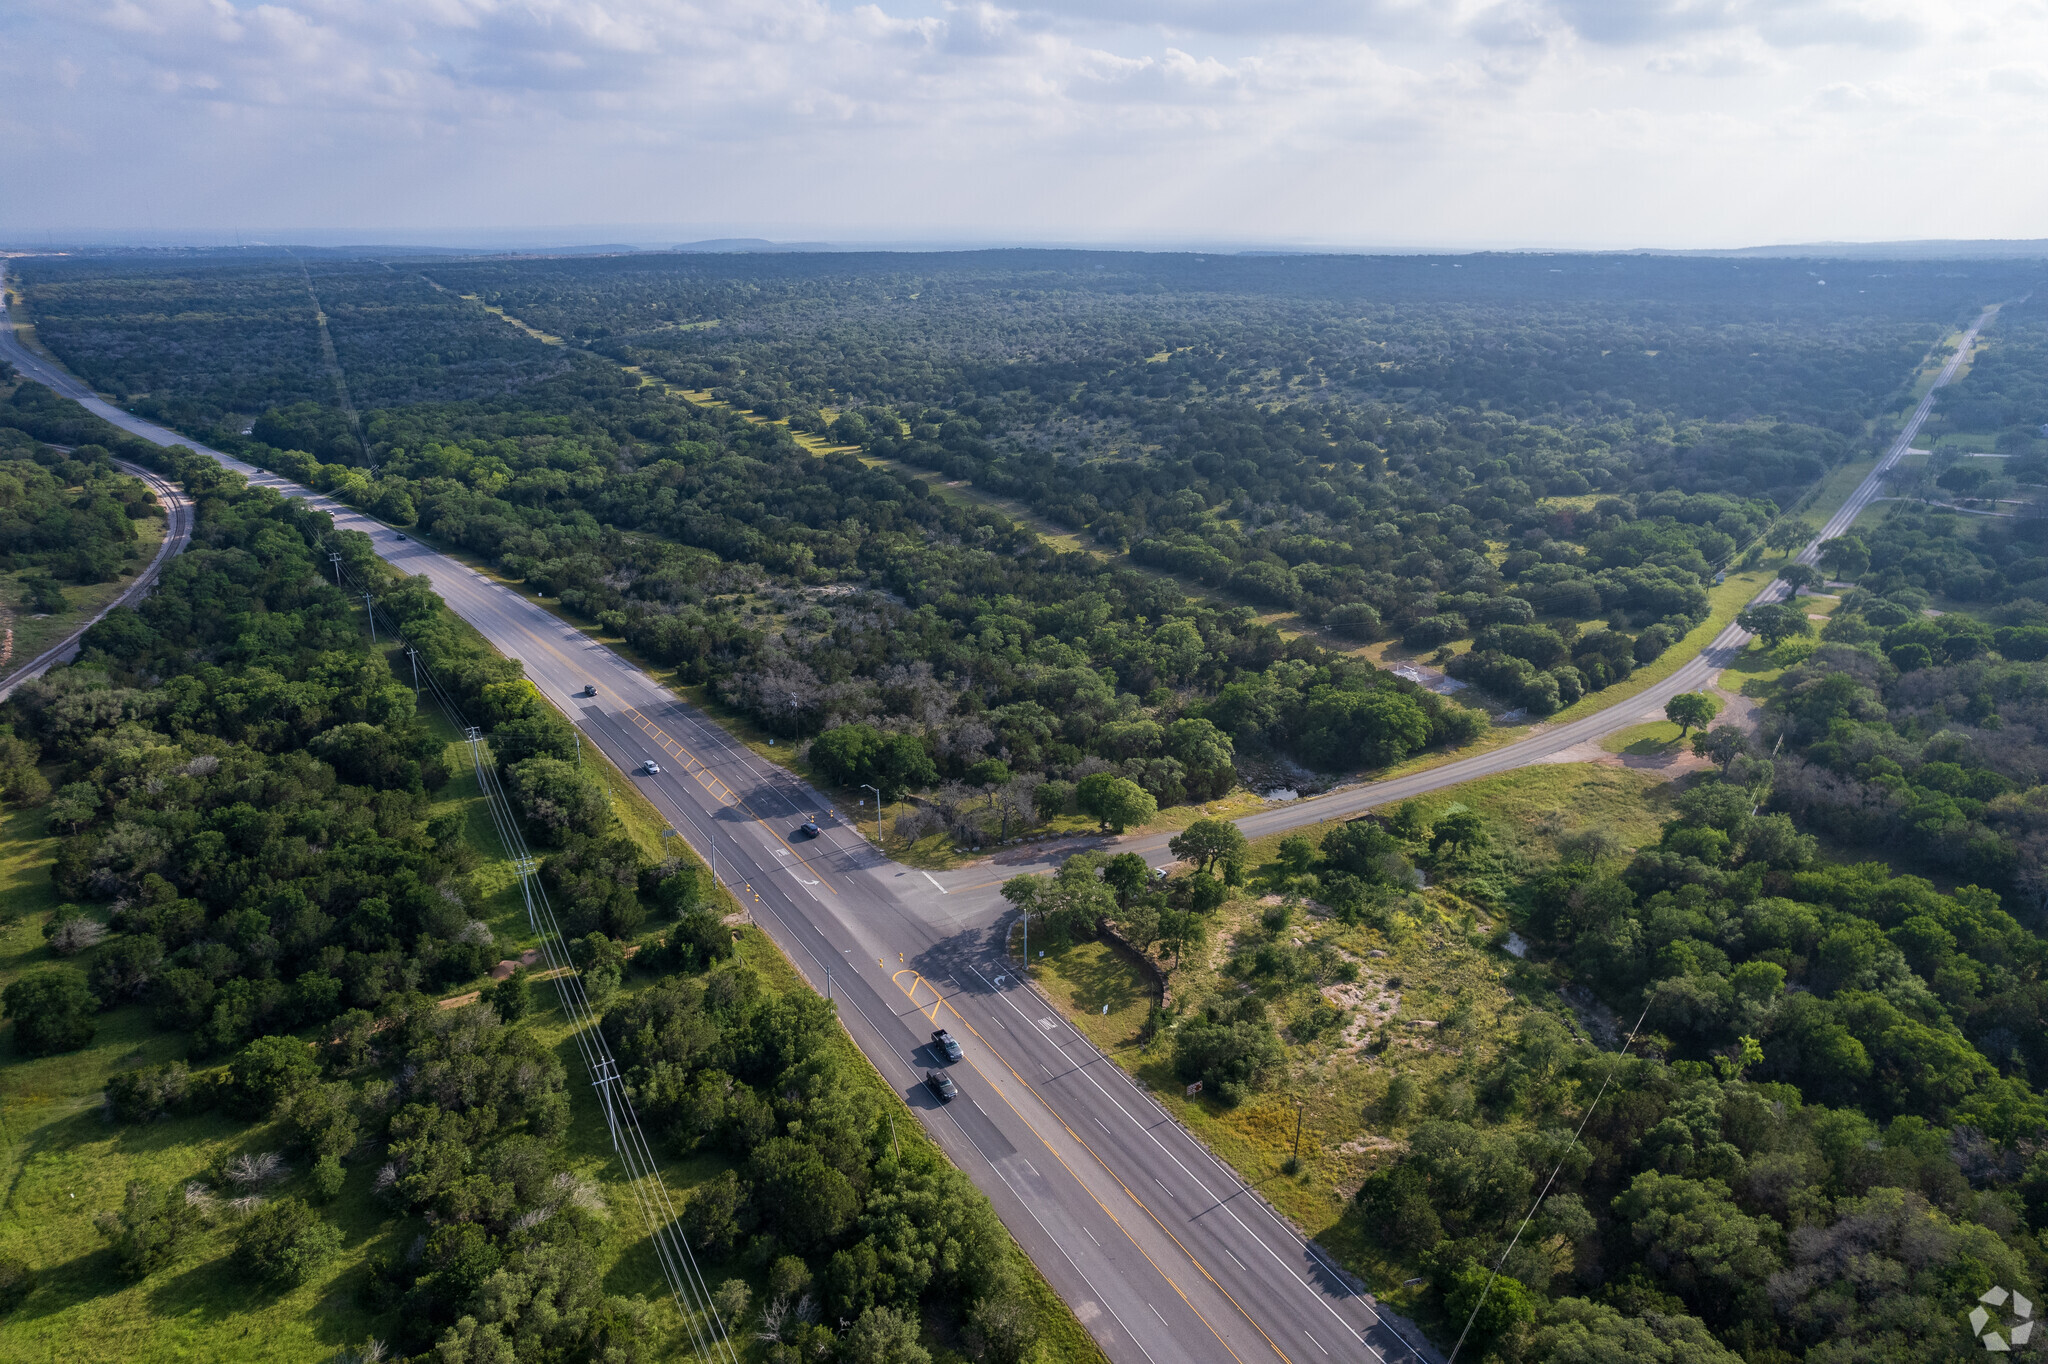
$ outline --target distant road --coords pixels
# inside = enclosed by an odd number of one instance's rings
[[[534,680],[622,772],[655,760],[663,771],[632,778],[817,987],[830,989],[856,1042],[918,1111],[935,1138],[990,1197],[1005,1223],[1117,1364],[1323,1364],[1327,1360],[1406,1361],[1438,1358],[1411,1325],[1377,1311],[1377,1304],[1117,1068],[1017,979],[1003,940],[1014,917],[995,889],[1005,877],[1049,865],[1045,851],[1016,850],[945,874],[916,871],[882,856],[825,794],[754,754],[639,668],[518,593],[342,504],[115,408],[19,345],[10,326],[0,327],[0,349],[26,373],[143,439],[190,448],[370,535],[378,553],[406,573],[427,573],[441,597]],[[1496,750],[1406,776],[1271,808],[1238,821],[1254,837],[1519,767],[1654,716],[1670,696],[1705,686],[1748,639],[1732,626],[1662,684],[1599,712]],[[938,1106],[921,1088],[931,1028],[950,1027],[965,1047],[960,1100]],[[1931,409],[1931,394],[1849,505],[1864,505]],[[1155,861],[1165,860],[1166,835],[1122,840]],[[814,813],[824,832],[806,842],[795,828]]]
[[[518,593],[346,506],[108,404],[60,369],[28,351],[0,326],[0,350],[24,372],[144,440],[189,448],[332,515],[338,526],[368,533],[378,553],[406,573],[429,575],[437,592],[572,718],[591,745],[628,773],[814,985],[831,992],[853,1037],[959,1167],[989,1196],[1006,1226],[1117,1364],[1323,1364],[1327,1361],[1433,1361],[1438,1357],[1409,1325],[1379,1313],[1375,1302],[1027,987],[1019,983],[1003,938],[1011,916],[991,884],[949,894],[991,874],[985,867],[939,879],[880,856],[845,811],[786,771],[762,760],[638,668]],[[963,1044],[959,1099],[940,1106],[923,1087],[932,1029],[948,1027]],[[823,832],[804,841],[796,827],[815,813]],[[637,775],[648,759],[664,770]]]
[[[59,641],[19,667],[6,670],[0,678],[0,701],[26,682],[42,675],[52,666],[75,658],[82,635],[116,606],[129,605],[143,597],[155,586],[165,564],[188,544],[191,528],[192,507],[179,486],[146,468],[117,460],[120,469],[148,483],[167,517],[166,535],[149,563],[121,593]],[[7,333],[9,342],[13,341],[10,322]],[[0,316],[4,316],[4,304],[0,304]]]

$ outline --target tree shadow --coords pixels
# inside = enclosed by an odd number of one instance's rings
[[[1059,950],[1055,958],[1061,978],[1067,984],[1075,1007],[1083,1012],[1101,1014],[1106,1006],[1111,1014],[1151,1000],[1152,991],[1133,966],[1127,962],[1109,945],[1104,942],[1099,952],[1087,952],[1072,947]]]

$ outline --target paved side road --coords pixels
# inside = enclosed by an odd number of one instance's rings
[[[1265,1205],[1252,1188],[1172,1121],[1147,1094],[1017,982],[1003,943],[1012,917],[994,889],[1002,877],[1031,867],[979,865],[937,876],[883,858],[826,797],[783,769],[767,764],[637,668],[520,595],[340,504],[112,407],[14,343],[11,328],[0,327],[0,347],[26,372],[144,439],[187,446],[369,534],[379,554],[408,573],[427,573],[443,598],[546,691],[606,757],[631,774],[652,759],[662,771],[633,778],[813,983],[833,994],[855,1040],[992,1201],[1013,1233],[1118,1364],[1248,1364],[1254,1360],[1434,1360],[1437,1356],[1410,1325],[1389,1315]],[[1656,714],[1670,695],[1704,686],[1746,641],[1733,627],[1656,689],[1499,750],[1415,774],[1265,811],[1240,822],[1256,836],[1520,766]],[[948,1026],[964,1044],[959,1100],[940,1105],[922,1085],[931,1028]],[[1932,403],[1924,403],[1881,468],[1906,447]],[[1165,853],[1161,837],[1125,841],[1155,857]],[[814,815],[823,832],[807,841],[796,830]],[[1857,494],[1875,496],[1877,472]]]
[[[167,517],[166,535],[149,563],[117,597],[81,623],[57,643],[0,678],[0,701],[20,686],[41,675],[60,662],[67,662],[76,657],[83,634],[116,606],[131,605],[152,590],[161,575],[164,565],[189,543],[193,506],[176,484],[143,467],[116,460],[121,470],[145,481],[154,492]]]
[[[10,327],[0,327],[0,349],[27,373],[143,439],[190,448],[261,484],[330,513],[338,526],[368,533],[379,554],[406,572],[429,575],[437,592],[561,706],[595,748],[629,774],[651,759],[663,770],[633,778],[807,976],[834,997],[853,1037],[957,1164],[985,1191],[1012,1233],[1117,1364],[1322,1364],[1323,1359],[1425,1361],[1437,1358],[1412,1327],[1389,1316],[1122,1074],[1016,979],[1003,948],[1006,907],[993,891],[952,896],[933,878],[884,859],[820,792],[756,756],[636,667],[511,590],[346,506],[113,407],[16,343]],[[924,1085],[931,1031],[944,1025],[963,1042],[958,1099],[942,1105]],[[796,830],[815,814],[822,833],[807,841]]]

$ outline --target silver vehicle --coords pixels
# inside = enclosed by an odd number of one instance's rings
[[[641,773],[648,775],[659,774],[662,770],[658,763],[651,759],[643,761],[640,768]]]

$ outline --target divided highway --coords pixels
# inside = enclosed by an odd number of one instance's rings
[[[21,345],[0,314],[0,352],[25,373],[143,439],[190,448],[370,535],[378,553],[405,572],[429,575],[437,592],[568,714],[595,748],[627,772],[816,987],[831,992],[852,1035],[962,1169],[989,1195],[1007,1226],[1118,1364],[1228,1364],[1435,1360],[1437,1355],[1408,1324],[1380,1313],[1372,1300],[1013,975],[1002,946],[1011,915],[995,889],[1005,877],[1043,864],[1044,851],[944,874],[917,872],[883,857],[830,801],[784,770],[758,758],[635,666],[515,592],[339,503],[115,408]],[[1660,713],[1667,697],[1705,684],[1747,640],[1732,627],[1663,683],[1607,710],[1472,759],[1267,810],[1240,822],[1254,837],[1520,766]],[[929,1033],[949,1027],[966,1051],[953,1069],[962,1096],[941,1106],[919,1082],[930,1066]],[[1876,496],[1882,473],[1910,443],[1931,405],[1932,393],[1843,513]],[[1164,836],[1123,842],[1162,862]],[[809,840],[796,832],[812,816],[822,831]],[[1957,350],[1966,354],[1990,308]]]

